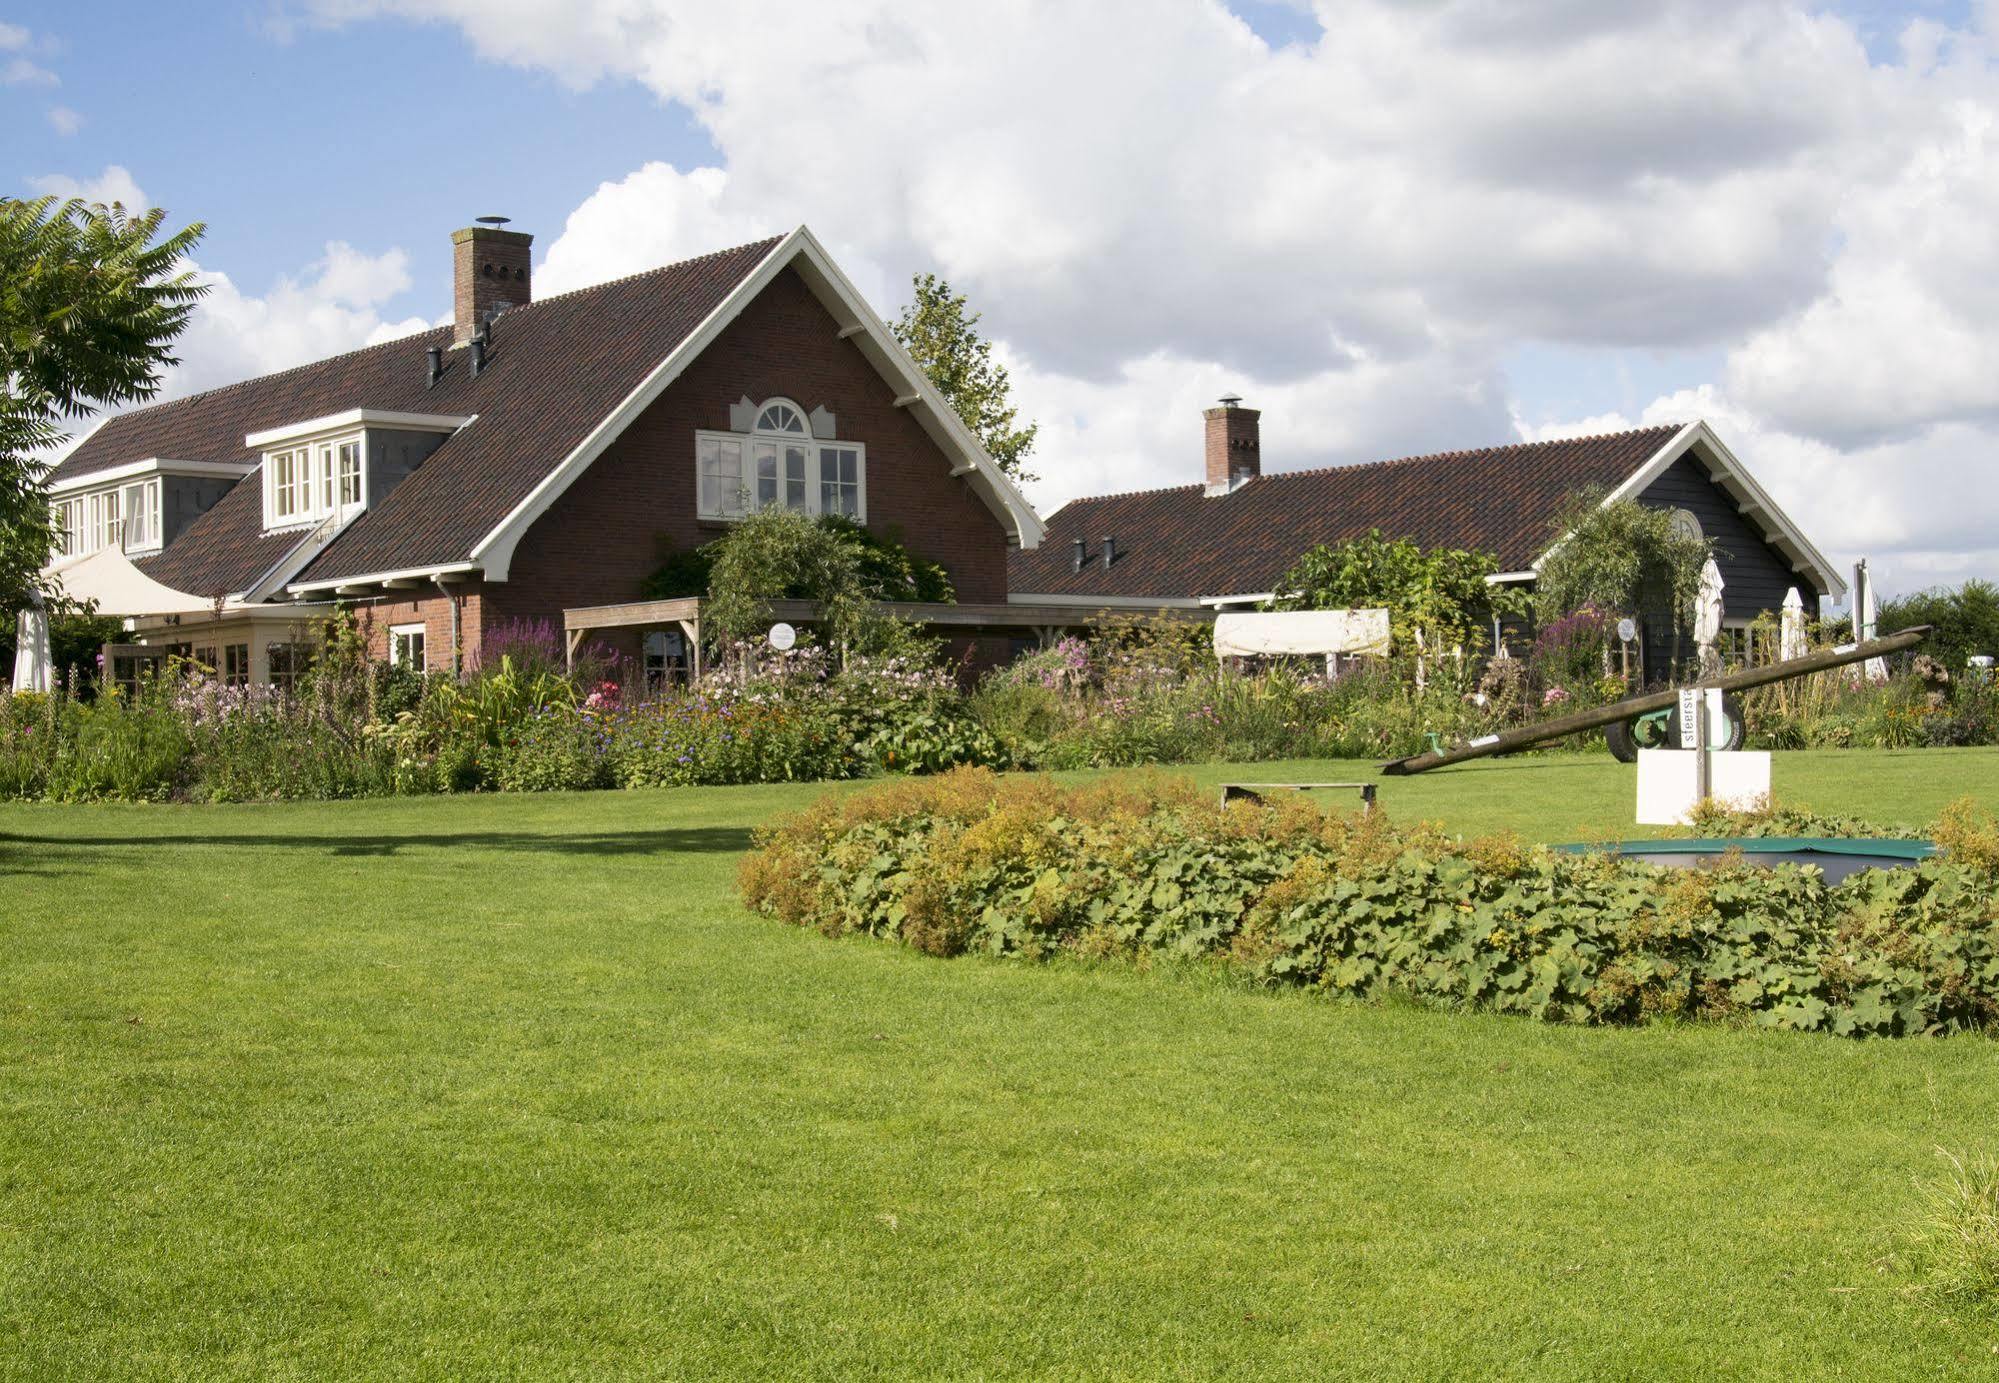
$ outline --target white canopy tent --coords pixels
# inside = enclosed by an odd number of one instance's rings
[[[147,576],[117,547],[106,547],[85,555],[66,559],[51,566],[48,574],[56,578],[64,595],[77,601],[93,601],[99,614],[118,618],[213,613],[217,603],[206,598],[173,589]],[[19,612],[12,686],[14,691],[50,691],[53,675],[46,611],[39,606]]]
[[[216,608],[216,601],[166,586],[145,574],[117,547],[108,547],[57,563],[48,570],[59,580],[64,594],[77,601],[94,601],[99,614],[115,617],[130,617],[212,613]]]

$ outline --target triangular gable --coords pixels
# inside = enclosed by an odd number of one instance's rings
[[[1628,478],[1605,496],[1604,504],[1640,496],[1681,457],[1689,457],[1707,473],[1709,480],[1729,495],[1753,530],[1818,583],[1827,595],[1837,598],[1845,595],[1848,588],[1833,565],[1751,475],[1704,419],[1687,424]],[[1560,543],[1535,559],[1530,571],[1506,576],[1535,576]]]
[[[1027,500],[999,468],[806,227],[801,225],[780,241],[761,262],[648,376],[485,537],[472,548],[471,559],[489,580],[505,581],[516,547],[528,530],[610,445],[719,337],[723,330],[787,268],[793,268],[873,366],[896,391],[898,405],[912,409],[918,422],[953,462],[952,475],[964,476],[1022,549],[1040,544],[1044,525]]]

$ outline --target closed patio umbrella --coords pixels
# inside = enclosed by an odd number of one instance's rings
[[[1715,560],[1709,557],[1702,569],[1696,601],[1694,633],[1699,655],[1700,672],[1703,677],[1717,675],[1720,670],[1720,658],[1716,647],[1722,626],[1724,581]]]
[[[1779,656],[1782,661],[1804,656],[1807,651],[1804,605],[1799,591],[1793,586],[1788,591],[1782,606]]]
[[[19,612],[17,623],[16,654],[11,688],[16,693],[29,691],[46,692],[51,690],[53,677],[48,622],[45,608],[39,603]]]

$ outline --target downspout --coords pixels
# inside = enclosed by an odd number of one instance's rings
[[[433,582],[447,601],[450,613],[450,638],[453,678],[458,681],[462,676],[461,614],[458,598],[440,575],[433,577]]]

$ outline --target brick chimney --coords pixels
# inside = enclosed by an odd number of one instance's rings
[[[502,230],[506,217],[481,217],[480,224],[452,232],[454,259],[455,345],[464,345],[481,325],[508,308],[525,305],[531,301],[531,234]]]
[[[1204,410],[1205,428],[1206,492],[1210,498],[1225,495],[1260,475],[1260,411],[1242,408],[1239,396],[1230,395],[1222,398],[1219,406]]]

